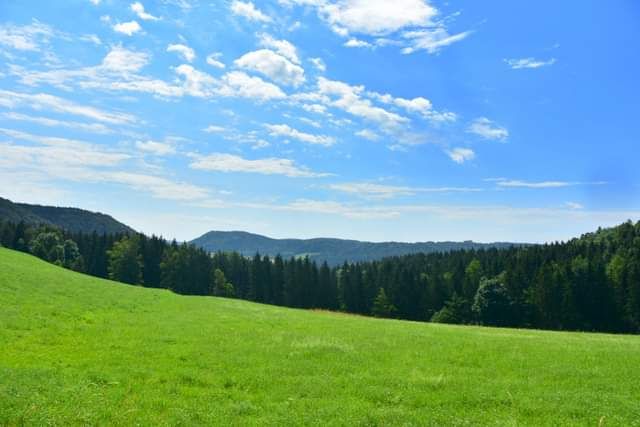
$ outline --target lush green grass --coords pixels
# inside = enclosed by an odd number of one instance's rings
[[[23,254],[0,249],[0,424],[89,424],[196,425],[200,424],[435,425],[640,425],[640,337],[462,327],[370,319],[338,314],[292,310],[224,299],[179,296],[166,292],[127,286],[69,272]]]

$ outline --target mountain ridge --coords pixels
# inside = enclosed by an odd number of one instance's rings
[[[321,237],[308,239],[297,239],[291,238],[277,239],[254,233],[243,231],[217,231],[213,230],[189,242],[210,252],[227,251],[236,251],[248,257],[257,254],[274,256],[279,254],[285,258],[307,256],[314,261],[321,262],[325,261],[333,266],[346,262],[368,261],[393,256],[398,256],[416,253],[448,252],[453,250],[474,249],[505,248],[515,246],[522,246],[528,244],[507,242],[479,243],[468,240],[462,242],[446,241],[440,242],[430,241],[409,243],[393,241],[381,242],[373,242],[348,239],[330,238]]]
[[[52,225],[72,232],[76,232],[106,234],[133,233],[136,231],[125,224],[118,221],[111,216],[107,214],[71,207],[58,207],[35,204],[19,203],[0,197],[0,220],[16,223],[22,221],[29,224],[41,224]]]

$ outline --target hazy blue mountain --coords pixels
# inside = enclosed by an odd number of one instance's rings
[[[109,234],[122,233],[131,233],[135,231],[126,225],[105,214],[93,212],[75,208],[45,206],[16,203],[6,199],[0,198],[0,220],[3,220],[17,223],[21,221],[32,224],[47,224],[54,225],[73,232],[79,232],[90,233],[95,231],[100,234],[105,233]]]
[[[500,242],[487,244],[477,243],[471,241],[459,242],[422,242],[418,243],[384,242],[379,243],[329,238],[301,239],[274,239],[260,235],[238,231],[225,232],[221,231],[211,231],[192,241],[192,243],[211,252],[222,251],[236,251],[247,256],[251,256],[258,252],[264,255],[274,255],[279,254],[286,258],[308,255],[311,259],[319,262],[326,261],[331,265],[337,265],[346,261],[356,262],[380,259],[385,257],[418,253],[444,252],[463,249],[500,248],[508,247],[519,244]]]

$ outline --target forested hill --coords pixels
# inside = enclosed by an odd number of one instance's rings
[[[398,256],[419,253],[447,252],[455,250],[475,250],[493,248],[508,248],[519,244],[501,242],[486,244],[469,241],[461,242],[424,242],[414,243],[392,242],[383,242],[379,243],[329,238],[301,239],[275,239],[260,235],[237,231],[228,232],[220,231],[211,231],[190,242],[210,252],[237,252],[246,256],[252,256],[258,253],[271,256],[280,255],[284,258],[309,256],[310,260],[321,263],[326,261],[330,266],[336,266],[346,262],[358,262],[375,260],[391,256]]]
[[[108,215],[75,208],[57,207],[25,204],[21,203],[16,203],[0,197],[0,220],[17,223],[22,221],[28,224],[42,224],[53,225],[71,232],[82,233],[91,233],[95,231],[99,234],[111,234],[132,233],[136,232],[131,228]]]

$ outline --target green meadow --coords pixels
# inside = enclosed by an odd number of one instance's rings
[[[635,336],[463,327],[367,318],[334,313],[294,310],[229,299],[178,296],[168,291],[129,286],[71,272],[21,253],[0,249],[0,425],[434,425],[513,425],[640,426],[640,337]]]

